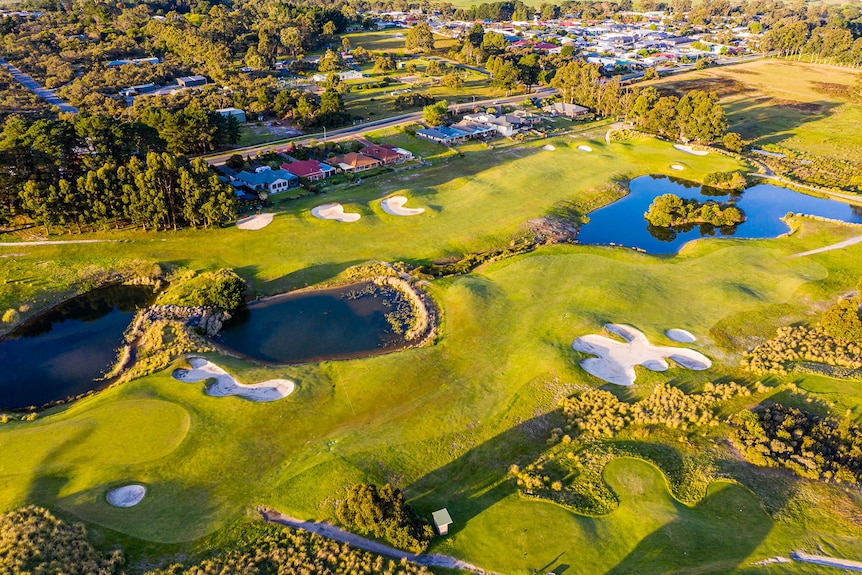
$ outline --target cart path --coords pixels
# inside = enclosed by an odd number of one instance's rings
[[[842,559],[819,555],[808,554],[801,551],[795,551],[790,556],[796,561],[839,568],[851,571],[862,572],[862,562],[852,560]]]
[[[815,254],[839,249],[860,243],[862,243],[862,235],[860,235],[837,243],[793,255],[792,257],[802,257]]]
[[[95,243],[118,242],[123,240],[95,239],[91,239],[89,240],[55,240],[33,241],[11,242],[0,242],[0,247],[34,246],[53,245],[76,244],[88,244]]]
[[[283,525],[296,529],[300,529],[371,552],[398,560],[406,560],[423,566],[462,570],[480,574],[489,574],[494,572],[487,571],[453,557],[439,554],[416,554],[396,549],[372,540],[344,530],[324,522],[305,521],[288,516],[275,510],[262,508],[258,510],[266,521]]]

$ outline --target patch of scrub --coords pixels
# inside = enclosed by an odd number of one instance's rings
[[[547,144],[543,146],[542,149],[546,151],[553,151],[556,149],[555,146],[554,146],[550,144]]]
[[[333,220],[346,223],[354,222],[358,221],[362,216],[358,213],[345,213],[343,206],[339,203],[328,203],[316,207],[311,210],[312,215],[317,218],[322,219]]]
[[[605,330],[622,338],[623,342],[600,335],[591,334],[577,338],[572,345],[574,350],[597,356],[580,361],[581,367],[590,374],[610,383],[627,386],[633,385],[636,379],[635,366],[640,365],[648,369],[661,372],[668,369],[667,357],[683,367],[694,370],[705,370],[711,366],[711,361],[704,355],[691,349],[652,345],[642,332],[633,327],[619,324],[605,324]]]
[[[665,332],[667,337],[673,341],[684,343],[690,343],[696,341],[697,338],[690,332],[686,330],[682,329],[675,329],[670,329]]]
[[[146,487],[139,484],[132,484],[110,490],[106,495],[106,499],[111,506],[122,508],[130,508],[140,503],[146,495]]]
[[[256,214],[241,219],[237,221],[237,228],[245,230],[259,230],[269,225],[273,220],[275,214],[269,213],[264,213],[262,214]]]
[[[677,164],[673,164],[669,167],[673,170],[678,171],[682,171],[685,169],[683,165]]]
[[[424,213],[424,208],[410,208],[404,207],[408,200],[405,196],[398,195],[387,198],[381,201],[381,208],[388,214],[396,216],[414,216]]]
[[[192,368],[192,370],[180,369],[174,371],[173,378],[188,383],[193,383],[214,378],[216,382],[204,389],[206,394],[215,397],[222,397],[234,395],[256,402],[265,402],[278,400],[288,396],[296,389],[293,381],[284,379],[274,379],[255,384],[242,384],[224,370],[215,364],[201,357],[191,357],[187,359]]]
[[[688,154],[699,156],[706,156],[710,152],[703,150],[694,150],[691,146],[679,144],[675,144],[673,147],[677,150],[681,151]]]
[[[578,150],[586,152],[592,152],[593,150],[590,146],[586,145],[580,145],[576,147]]]

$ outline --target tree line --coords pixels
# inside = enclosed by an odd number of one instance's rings
[[[103,117],[93,117],[82,114],[73,119],[27,121],[17,115],[8,118],[0,135],[0,164],[7,167],[0,175],[0,223],[7,224],[28,220],[45,227],[46,233],[55,228],[80,232],[86,227],[105,227],[132,224],[148,230],[218,225],[236,219],[236,197],[230,186],[222,182],[202,159],[191,160],[167,150],[158,130],[144,123],[126,123]]]

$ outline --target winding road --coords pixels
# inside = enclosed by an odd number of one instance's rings
[[[416,554],[396,549],[377,542],[343,530],[325,522],[314,522],[300,520],[270,509],[258,509],[265,521],[283,525],[296,529],[300,529],[371,552],[398,560],[406,560],[423,566],[462,570],[484,575],[492,573],[450,556],[435,554]]]

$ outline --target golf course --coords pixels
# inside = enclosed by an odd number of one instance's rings
[[[434,335],[423,344],[366,357],[288,365],[268,365],[212,351],[173,358],[167,367],[78,399],[0,423],[0,512],[35,503],[70,521],[81,521],[103,548],[122,544],[130,565],[167,554],[192,556],[252,529],[261,506],[304,520],[338,522],[336,507],[355,483],[390,484],[400,490],[422,519],[445,507],[453,520],[448,535],[434,537],[427,552],[450,556],[495,573],[816,573],[819,567],[804,562],[769,562],[800,551],[862,560],[862,497],[856,484],[798,475],[787,467],[754,463],[741,448],[739,416],[776,404],[839,420],[851,431],[862,423],[862,380],[857,369],[842,377],[814,370],[762,375],[743,368],[743,358],[784,326],[817,325],[826,309],[857,289],[862,270],[861,226],[790,214],[779,237],[710,234],[685,244],[675,253],[653,254],[629,247],[537,239],[537,230],[555,221],[584,226],[593,211],[624,197],[633,178],[670,175],[697,186],[712,172],[755,172],[755,165],[709,147],[690,154],[663,140],[631,132],[606,140],[607,125],[586,123],[558,136],[519,142],[467,143],[450,150],[395,129],[366,136],[374,142],[408,148],[428,163],[323,193],[275,203],[261,225],[155,232],[129,228],[53,238],[110,242],[31,245],[24,234],[0,236],[0,311],[24,321],[70,297],[112,281],[156,274],[202,273],[231,268],[247,283],[249,301],[321,285],[349,284],[357,267],[390,263],[409,273],[438,310]],[[599,388],[632,407],[671,387],[691,401],[722,384],[735,391],[719,398],[715,391],[702,419],[680,424],[634,417],[611,434],[590,435],[560,403]],[[632,373],[622,384],[592,375],[580,365],[597,352],[572,346],[577,339],[620,346],[636,337],[644,357],[613,356]],[[835,146],[798,135],[769,141],[841,159]],[[730,126],[754,131],[741,100],[731,100]],[[134,484],[136,505],[110,505],[106,493]],[[428,274],[473,254],[480,264],[451,274]],[[838,118],[858,127],[858,106]],[[838,248],[795,256],[842,242]]]

